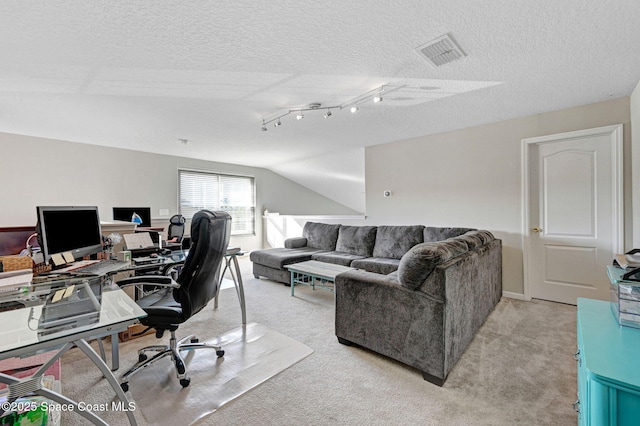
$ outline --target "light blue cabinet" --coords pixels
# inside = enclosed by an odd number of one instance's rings
[[[631,328],[618,325],[613,312],[611,302],[579,298],[578,302],[577,317],[577,335],[578,351],[576,355],[578,378],[578,400],[575,407],[579,412],[579,425],[600,426],[606,425],[627,426],[640,426],[640,329]]]

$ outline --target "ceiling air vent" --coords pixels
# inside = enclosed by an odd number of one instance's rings
[[[433,67],[438,67],[466,56],[457,44],[452,40],[448,34],[446,34],[416,48],[416,51],[428,61]]]

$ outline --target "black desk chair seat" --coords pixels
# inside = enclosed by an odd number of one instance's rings
[[[174,364],[180,384],[184,387],[190,385],[190,379],[187,375],[186,368],[181,352],[189,350],[204,349],[214,349],[218,357],[224,356],[224,352],[220,346],[202,343],[193,335],[177,340],[175,334],[179,326],[205,307],[209,301],[215,297],[218,291],[220,267],[229,242],[231,225],[231,218],[227,213],[202,210],[194,215],[191,226],[192,245],[181,272],[175,280],[170,277],[157,275],[132,277],[118,282],[121,287],[133,285],[156,286],[158,290],[144,295],[135,302],[148,314],[139,321],[144,325],[156,330],[156,337],[161,338],[166,330],[171,333],[169,345],[158,345],[146,347],[138,351],[139,357],[138,363],[123,375],[121,382],[122,390],[127,391],[130,376],[141,369],[147,367],[163,357],[170,356]],[[146,353],[151,351],[158,352],[150,359]]]

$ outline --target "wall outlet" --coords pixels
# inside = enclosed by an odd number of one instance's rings
[[[159,209],[159,215],[162,216],[168,216],[169,214],[169,209]]]

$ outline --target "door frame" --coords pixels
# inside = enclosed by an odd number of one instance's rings
[[[624,250],[624,242],[623,175],[623,124],[613,125],[530,138],[522,139],[522,227],[523,251],[524,299],[530,302],[533,284],[529,278],[532,265],[529,264],[531,249],[531,234],[529,188],[530,188],[530,171],[529,162],[531,158],[531,152],[536,145],[545,144],[592,136],[609,136],[611,144],[612,171],[614,176],[612,180],[613,210],[613,227],[612,234],[614,239],[613,244],[614,251],[620,253]]]

